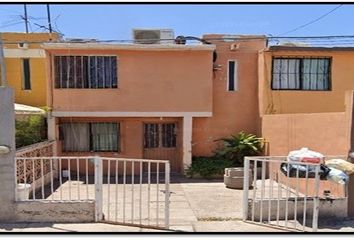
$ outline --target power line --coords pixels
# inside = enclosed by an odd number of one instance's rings
[[[286,39],[287,40],[298,41],[300,40],[305,42],[303,43],[318,43],[316,44],[325,43],[335,44],[346,43],[350,43],[354,42],[354,35],[343,35],[339,36],[312,36],[290,37],[292,36],[286,37],[240,37],[242,38],[236,37],[229,37],[225,38],[221,37],[209,38],[205,38],[206,41],[211,41],[211,44],[218,42],[225,42],[225,40],[233,40],[237,42],[247,41],[252,40],[263,40],[268,39],[269,41],[273,41],[283,43],[287,43]],[[72,40],[68,41],[62,41],[63,43],[67,42],[72,43],[85,43],[89,42],[100,43],[134,43],[136,40],[115,39],[103,40],[95,39],[92,42],[89,38],[88,41]],[[49,30],[47,26],[43,25],[30,21],[28,22],[42,29]],[[168,40],[173,42],[175,39],[170,38],[168,39],[149,39],[150,42],[154,40],[159,41],[164,41]],[[44,41],[30,41],[27,43],[44,43]],[[5,44],[17,44],[17,41],[10,41]]]
[[[278,35],[282,36],[280,35],[285,35],[289,33],[294,32],[309,25],[314,23],[324,18],[325,17],[338,9],[344,5],[342,4],[340,4],[340,5],[334,8],[330,11],[323,15],[309,22],[294,29]]]

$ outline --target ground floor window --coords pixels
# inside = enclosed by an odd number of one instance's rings
[[[145,123],[144,126],[144,148],[157,148],[161,147],[166,148],[172,148],[176,147],[176,132],[177,128],[175,123],[163,123],[159,124],[155,123]]]
[[[60,135],[63,142],[63,152],[87,152],[91,151],[96,152],[115,152],[119,151],[119,123],[102,122],[98,123],[65,123],[61,124],[60,129]]]

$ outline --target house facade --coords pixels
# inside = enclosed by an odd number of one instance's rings
[[[206,118],[198,118],[193,123],[193,156],[207,156],[212,154],[217,148],[219,144],[215,140],[235,134],[242,131],[259,135],[261,131],[258,107],[258,52],[266,47],[266,38],[262,35],[236,35],[214,34],[203,35],[203,39],[215,45],[216,49],[216,54],[214,63],[213,80],[213,89],[212,93],[213,99],[213,113],[212,117]]]
[[[15,101],[16,103],[39,107],[45,107],[46,105],[47,88],[46,69],[46,64],[45,53],[41,46],[43,42],[55,41],[59,39],[58,33],[21,33],[3,32],[1,35],[4,47],[4,53],[8,86],[14,89],[15,95]]]
[[[165,159],[170,160],[172,172],[182,172],[191,162],[192,156],[210,156],[216,148],[218,138],[229,136],[243,130],[248,132],[259,133],[260,129],[257,95],[257,52],[265,46],[265,39],[263,35],[252,41],[236,41],[222,40],[223,35],[206,35],[202,38],[210,44],[187,45],[179,44],[114,44],[92,43],[53,43],[43,44],[47,54],[48,81],[48,105],[52,110],[49,120],[49,136],[58,142],[57,154],[65,156],[97,155],[115,157],[157,159]],[[222,39],[214,42],[214,38]]]
[[[44,46],[47,52],[48,68],[53,70],[48,73],[48,105],[52,110],[49,122],[49,130],[50,138],[54,138],[58,143],[57,154],[64,156],[97,155],[115,157],[157,159],[170,160],[172,172],[181,172],[184,166],[190,164],[192,154],[191,149],[193,121],[199,117],[212,117],[213,52],[215,47],[211,45],[194,45],[196,46],[169,44],[136,44],[66,43],[49,43]]]
[[[259,58],[259,90],[260,111],[261,115],[266,114],[316,113],[333,112],[341,112],[345,111],[345,92],[354,89],[354,70],[352,66],[354,62],[354,48],[340,47],[335,47],[331,48],[325,47],[274,46],[261,50]]]

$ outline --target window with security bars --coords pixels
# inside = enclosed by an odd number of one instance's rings
[[[54,66],[55,88],[117,88],[117,56],[54,56]]]
[[[66,152],[115,152],[119,151],[119,123],[100,122],[98,123],[62,123],[60,126],[60,138],[63,144],[63,151]]]
[[[160,124],[154,123],[147,123],[145,124],[144,125],[144,148],[157,148],[161,147],[166,148],[172,148],[176,147],[176,124],[174,123],[164,123]]]
[[[324,91],[331,90],[330,76],[331,60],[330,58],[273,58],[272,85],[272,90],[305,90]]]

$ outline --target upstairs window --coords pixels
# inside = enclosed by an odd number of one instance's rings
[[[29,58],[25,58],[23,59],[22,60],[22,64],[23,74],[22,72],[23,77],[22,89],[25,90],[31,90],[31,83],[30,66],[30,60]]]
[[[234,60],[229,60],[228,63],[228,79],[227,90],[230,91],[236,91],[237,89],[237,62]]]
[[[273,58],[272,89],[275,90],[304,90],[325,91],[331,89],[330,76],[331,58]]]
[[[54,63],[55,88],[117,88],[117,56],[54,56]]]

